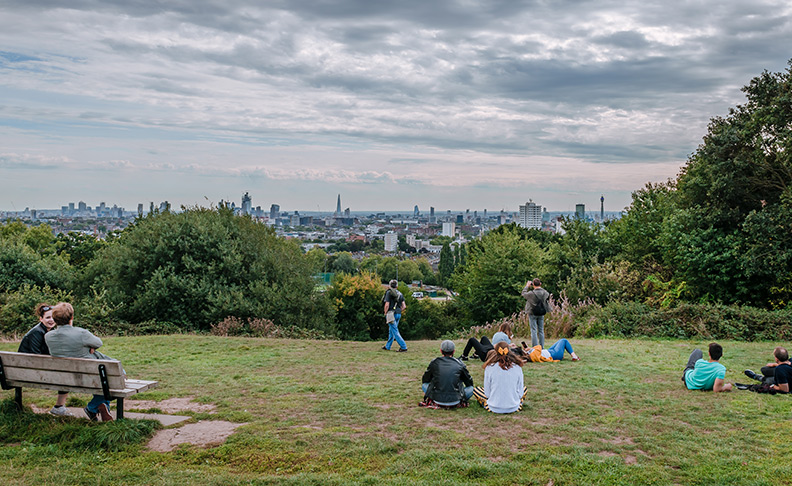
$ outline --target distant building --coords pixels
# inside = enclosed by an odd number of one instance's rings
[[[276,204],[272,204],[270,210],[270,219],[273,220],[277,220],[279,215],[280,210],[280,206]]]
[[[442,236],[448,236],[453,238],[455,235],[455,228],[456,224],[453,222],[444,222],[442,228]]]
[[[604,222],[605,221],[604,210],[604,195],[601,195],[601,199],[600,218],[600,222]]]
[[[142,203],[139,203],[137,207],[137,211],[138,215],[142,215],[143,213],[143,207],[144,207]]]
[[[341,203],[340,194],[338,194],[337,200],[337,204],[335,213],[338,215],[340,215],[342,211],[341,208]]]
[[[585,204],[576,204],[575,217],[575,219],[581,220],[585,220],[586,219],[585,212]]]
[[[418,205],[416,205],[414,206],[414,210],[413,214],[415,218],[416,217],[420,215],[420,213]]]
[[[385,234],[384,239],[384,250],[388,252],[396,252],[398,249],[398,235],[392,231]]]
[[[252,211],[251,212],[252,206],[252,199],[247,191],[243,196],[242,199],[241,209],[241,213],[245,215],[250,215]]]
[[[518,225],[525,228],[541,229],[542,221],[542,207],[529,200],[525,205],[519,205],[519,216]]]

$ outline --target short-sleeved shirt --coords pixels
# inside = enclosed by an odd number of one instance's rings
[[[511,344],[511,341],[507,334],[503,332],[499,331],[494,334],[492,339],[491,342],[493,346],[499,342],[506,342],[507,344]]]
[[[779,364],[776,368],[774,373],[775,385],[788,384],[792,383],[792,366],[785,364]]]
[[[398,290],[389,288],[383,297],[382,302],[384,303],[388,302],[388,311],[393,311],[397,314],[400,314],[402,309],[402,304],[404,301],[404,296]]]
[[[688,389],[695,390],[712,390],[716,379],[725,379],[726,367],[717,362],[710,362],[700,358],[694,365],[694,369],[690,370],[685,373],[685,382]]]

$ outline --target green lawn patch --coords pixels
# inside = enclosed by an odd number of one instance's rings
[[[0,414],[0,474],[3,484],[379,484],[480,484],[484,485],[611,484],[785,484],[791,458],[788,443],[792,397],[760,395],[744,391],[720,394],[684,390],[680,373],[693,346],[706,349],[707,342],[656,340],[571,340],[582,362],[532,363],[523,367],[530,400],[522,412],[504,416],[489,414],[476,405],[452,411],[419,409],[421,375],[429,361],[438,354],[439,341],[409,342],[409,353],[384,352],[377,343],[267,339],[179,335],[105,338],[106,352],[121,360],[131,377],[160,381],[160,387],[138,398],[157,401],[185,396],[217,406],[217,413],[191,413],[197,420],[213,419],[244,423],[223,445],[207,448],[185,445],[165,454],[144,448],[156,425],[143,420],[105,424],[13,411],[10,391],[3,392]],[[741,370],[767,363],[775,343],[725,342],[723,360],[729,381],[747,381]],[[25,390],[26,402],[49,408],[54,402],[54,392]],[[476,384],[481,384],[483,373],[480,361],[467,363]],[[1,350],[15,350],[16,344],[3,343]]]

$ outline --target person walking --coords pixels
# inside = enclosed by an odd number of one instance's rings
[[[526,299],[525,312],[528,314],[531,333],[531,346],[541,345],[544,349],[544,315],[552,310],[549,300],[550,294],[547,290],[543,289],[540,279],[535,278],[531,281],[528,281],[520,294]]]
[[[387,343],[381,349],[390,351],[394,339],[400,347],[399,352],[406,352],[407,348],[406,344],[400,334],[398,328],[399,322],[402,314],[406,308],[405,298],[397,288],[398,284],[398,280],[391,280],[382,300],[387,323],[389,330],[389,335]]]

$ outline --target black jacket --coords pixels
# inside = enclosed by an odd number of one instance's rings
[[[443,403],[455,403],[464,399],[464,390],[465,386],[473,386],[473,381],[465,365],[459,359],[448,356],[441,356],[430,362],[426,371],[423,375],[422,383],[429,383],[426,395],[436,402]]]
[[[46,327],[41,322],[27,332],[20,344],[18,352],[22,353],[48,355],[50,354],[48,347],[45,340],[45,335],[47,331]]]

